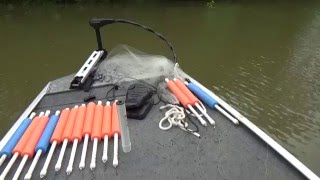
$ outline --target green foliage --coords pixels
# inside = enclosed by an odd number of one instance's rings
[[[85,3],[111,3],[109,4],[124,3],[142,4],[151,3],[159,3],[166,2],[164,3],[177,2],[202,2],[205,4],[206,2],[208,7],[213,7],[215,3],[214,0],[0,0],[0,4],[44,4],[48,3],[61,4],[66,4]]]
[[[215,1],[213,0],[209,0],[207,3],[207,7],[212,8],[214,7],[215,3]]]

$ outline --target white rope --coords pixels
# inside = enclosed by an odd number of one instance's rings
[[[190,131],[190,129],[187,129],[188,125],[185,121],[185,117],[184,108],[181,107],[176,105],[168,104],[160,107],[160,110],[171,108],[165,113],[165,117],[161,119],[159,123],[159,127],[160,129],[165,131],[171,129],[173,125],[174,126],[178,126],[181,129],[194,135],[198,137],[201,135],[196,132]],[[168,123],[168,126],[166,126],[162,125],[166,122]]]

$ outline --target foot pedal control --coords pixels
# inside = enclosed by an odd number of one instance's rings
[[[153,98],[152,100],[153,91],[151,88],[141,83],[136,83],[129,86],[126,97],[126,103],[125,101],[127,113],[128,118],[141,120],[145,118],[148,113],[151,109],[153,105]]]

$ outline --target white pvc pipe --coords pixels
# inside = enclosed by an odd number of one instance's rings
[[[45,162],[42,169],[41,170],[40,174],[40,178],[42,178],[46,175],[48,167],[52,158],[52,156],[56,147],[57,143],[57,141],[53,141],[48,154]],[[56,111],[55,115],[57,115],[57,117],[60,113],[59,109],[58,111]]]
[[[24,178],[25,179],[31,179],[32,175],[32,174],[39,159],[42,152],[42,150],[38,150],[35,157],[34,158],[30,167],[27,173]],[[23,166],[22,164],[23,161],[22,161],[14,177],[16,176],[17,176],[16,179],[18,179],[24,166],[26,162],[24,162]],[[50,110],[48,110],[46,111],[44,116],[49,116],[50,112]],[[26,155],[23,157],[27,159],[29,157]],[[18,172],[19,169],[21,165],[22,166],[20,172]],[[12,178],[14,179],[16,178]]]
[[[214,107],[225,116],[231,121],[235,124],[238,125],[239,123],[239,121],[233,117],[223,109],[222,109],[217,103]]]
[[[96,166],[96,157],[97,151],[98,139],[96,138],[94,138],[93,145],[92,155],[91,159],[90,168],[92,170],[94,170]]]
[[[5,160],[6,160],[7,156],[6,154],[3,154],[0,159],[0,167],[2,165]],[[31,120],[35,117],[36,113],[34,112],[32,112],[29,117]],[[12,137],[11,135],[10,139]]]
[[[71,173],[73,169],[74,160],[75,156],[78,143],[78,139],[74,139],[73,145],[72,148],[70,157],[68,165],[66,171],[67,175],[71,174]]]
[[[42,117],[44,114],[44,112],[40,112],[39,115],[39,117]]]
[[[37,96],[31,103],[28,107],[19,118],[6,134],[2,139],[0,143],[0,151],[2,150],[6,143],[7,143],[14,133],[16,131],[23,121],[33,110],[41,100],[47,92],[49,88],[51,82],[49,82]]]
[[[84,142],[82,151],[81,158],[79,165],[79,169],[82,170],[85,168],[85,163],[87,148],[88,146],[89,134],[85,134]]]
[[[4,180],[6,176],[12,167],[17,158],[18,158],[19,154],[17,151],[10,160],[6,167],[2,173],[0,177],[0,180]]]
[[[193,107],[189,104],[187,107],[191,110],[191,111],[197,118],[203,126],[207,126],[207,122],[199,115]]]
[[[5,160],[6,160],[7,156],[6,154],[3,154],[0,159],[0,167],[2,165]],[[32,119],[33,119],[36,114],[36,113],[33,112],[33,114],[32,112],[29,118]],[[9,138],[10,139],[12,136]],[[19,126],[20,126],[20,125],[19,124]]]
[[[49,115],[51,111],[50,110],[46,110],[44,116],[49,116]]]
[[[19,154],[20,153],[16,152],[9,162],[6,167],[2,173],[0,177],[0,180],[6,179],[5,178],[6,176],[12,167],[14,163],[19,155]],[[40,112],[39,115],[39,117],[42,117],[44,114],[44,112]],[[33,112],[30,116],[30,117],[34,117],[34,116]]]
[[[24,156],[18,168],[17,169],[17,170],[12,179],[13,180],[18,180],[18,179],[25,164],[28,159],[28,155],[24,155]]]
[[[2,165],[5,160],[6,160],[7,156],[6,154],[3,154],[0,159],[0,167]]]
[[[30,180],[32,176],[32,174],[36,166],[36,164],[37,164],[42,153],[42,151],[43,150],[39,149],[36,154],[33,160],[31,165],[30,165],[29,169],[24,178],[26,180]]]
[[[65,152],[68,142],[68,139],[64,139],[62,147],[59,155],[58,160],[55,166],[55,171],[59,171],[61,168],[62,162]]]
[[[108,158],[108,135],[105,135],[104,138],[104,144],[103,151],[102,162],[105,163],[107,162]]]
[[[118,133],[115,133],[114,136],[114,151],[113,162],[113,166],[116,168],[118,165]]]
[[[200,103],[195,103],[195,105],[197,108],[198,109],[199,109],[201,113],[205,116],[211,125],[215,126],[215,121],[206,113],[208,112],[204,112],[206,111],[198,104]]]
[[[48,167],[50,163],[54,152],[57,144],[57,141],[53,141],[53,143],[52,143],[48,154],[46,160],[40,173],[40,178],[42,178],[46,176]]]
[[[320,178],[301,162],[284,148],[269,136],[250,121],[242,115],[236,110],[217,96],[211,91],[189,76],[189,79],[200,88],[213,98],[225,109],[235,117],[243,124],[249,129],[253,132],[271,147],[290,163],[306,177],[309,179],[314,180],[320,180]]]

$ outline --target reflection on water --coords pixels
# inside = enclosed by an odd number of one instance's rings
[[[292,152],[305,162],[308,162],[311,167],[319,167],[318,163],[314,161],[318,156],[318,149],[320,145],[320,48],[320,11],[311,12],[311,17],[290,39],[290,43],[283,47],[282,42],[278,44],[272,44],[280,49],[271,53],[280,55],[277,57],[267,57],[272,55],[263,53],[254,57],[246,56],[239,59],[247,59],[236,66],[221,65],[222,71],[227,71],[230,66],[233,70],[226,75],[228,79],[221,84],[214,84],[213,88],[229,102],[239,109],[242,113],[278,140]],[[286,53],[285,56],[278,53]],[[259,41],[263,43],[267,41]],[[317,172],[317,168],[313,169]]]
[[[1,126],[0,135],[4,134],[18,115],[48,81],[75,72],[84,60],[96,46],[93,30],[87,24],[88,19],[92,17],[113,17],[128,18],[150,26],[166,35],[175,46],[182,68],[221,96],[256,124],[274,137],[283,145],[320,175],[320,160],[318,155],[320,144],[320,18],[319,4],[293,3],[288,3],[243,5],[239,4],[217,4],[214,8],[210,9],[200,4],[161,4],[144,6],[118,5],[111,6],[103,5],[79,5],[62,7],[52,6],[47,6],[32,8],[24,8],[11,6],[0,8],[0,35],[2,43],[0,43],[1,64],[0,69],[0,110]],[[105,28],[102,33],[105,45],[109,49],[119,43],[129,45],[149,53],[170,54],[165,46],[150,34],[129,26],[119,25]]]

